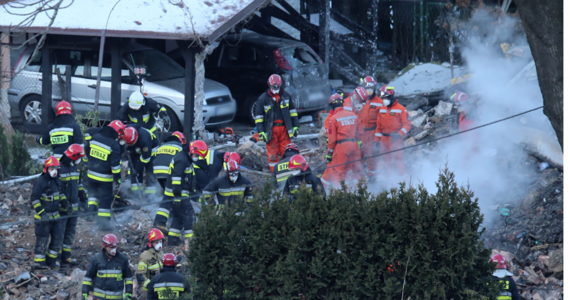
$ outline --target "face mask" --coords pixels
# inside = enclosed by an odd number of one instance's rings
[[[155,246],[154,244],[154,248],[156,251],[160,251],[162,248],[162,242],[157,243]]]
[[[279,93],[280,89],[270,89],[272,94],[276,95],[277,94]]]
[[[53,178],[57,177],[58,173],[58,170],[56,169],[49,171],[50,176]]]
[[[77,159],[76,161],[75,159],[75,164],[78,165],[80,164],[81,160],[82,159]]]
[[[108,252],[111,256],[115,256],[117,251],[117,248],[113,248],[108,251]]]
[[[123,140],[120,140],[119,143],[122,147],[123,146],[127,143]]]
[[[389,106],[391,103],[391,101],[389,100],[384,99],[383,102],[384,106]]]
[[[193,155],[192,160],[195,162],[199,160],[199,158],[198,157],[194,157]]]
[[[232,183],[235,183],[238,179],[239,175],[230,175],[229,178]]]

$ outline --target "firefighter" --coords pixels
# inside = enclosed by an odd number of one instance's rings
[[[276,166],[273,173],[276,181],[275,185],[278,191],[284,191],[286,181],[293,172],[292,170],[289,170],[289,161],[291,157],[295,155],[300,153],[298,146],[294,143],[290,143],[285,147],[285,151],[283,153],[283,158]]]
[[[153,133],[156,131],[156,115],[162,118],[168,117],[166,108],[162,106],[152,99],[144,97],[142,93],[138,91],[134,91],[129,97],[128,102],[124,104],[118,112],[116,118],[128,124],[137,124]]]
[[[496,264],[496,269],[492,275],[503,284],[503,288],[501,292],[497,298],[499,300],[520,300],[520,298],[516,284],[513,278],[512,279],[513,274],[507,271],[507,265],[504,257],[499,253],[494,255],[490,260]]]
[[[372,157],[370,156],[378,155],[377,151],[378,147],[375,146],[374,137],[377,124],[376,123],[379,109],[382,105],[382,100],[376,94],[376,80],[370,76],[366,76],[363,83],[367,93],[367,102],[362,107],[358,115],[358,133],[359,139],[362,143],[362,150],[364,157],[370,157],[365,159],[367,166],[366,174],[371,177],[376,175],[376,170],[378,163],[378,157]]]
[[[331,170],[332,180],[332,187],[340,188],[340,181],[349,178],[358,181],[361,177],[362,169],[360,160],[361,158],[361,153],[357,137],[357,116],[351,111],[345,111],[343,104],[343,100],[339,97],[331,98],[330,105],[335,114],[330,118],[327,132],[328,150],[326,158]],[[349,163],[349,161],[359,161]],[[351,170],[352,174],[348,174]]]
[[[151,196],[156,194],[156,180],[153,169],[153,164],[156,153],[160,143],[157,137],[147,129],[135,124],[126,126],[125,131],[124,139],[127,146],[127,155],[130,155],[130,161],[134,165],[128,166],[135,172],[130,172],[131,178],[131,191],[136,192],[142,189],[143,179],[146,178],[146,184],[144,192],[145,196]],[[143,175],[146,171],[146,176]]]
[[[112,230],[110,221],[111,215],[111,207],[114,196],[118,194],[121,182],[121,149],[120,145],[125,143],[123,139],[124,135],[125,127],[121,121],[116,120],[111,122],[108,126],[102,128],[97,134],[93,136],[85,150],[88,157],[88,167],[87,176],[89,181],[89,186],[92,190],[92,197],[88,198],[89,211],[97,211],[97,215],[98,229],[102,231]]]
[[[77,216],[79,207],[79,186],[80,180],[78,166],[85,155],[84,149],[81,145],[75,144],[71,144],[60,159],[61,166],[59,172],[59,177],[62,184],[62,190],[66,197],[72,208],[71,214],[65,214],[68,216],[62,219],[62,230],[64,231],[61,257],[60,258],[62,263],[67,264],[73,264],[77,261],[71,257],[71,248],[75,237],[78,218]]]
[[[360,110],[361,109],[363,104],[367,101],[367,92],[365,88],[363,87],[357,87],[353,92],[353,94],[349,97],[344,100],[344,102],[343,106],[345,110],[351,111],[357,114]],[[348,106],[347,103],[351,103]]]
[[[239,164],[241,164],[241,159],[240,155],[236,152],[229,152],[229,151],[224,153],[224,165],[223,167],[224,173],[227,169],[227,164],[230,160],[234,160],[235,161]]]
[[[164,255],[162,250],[164,242],[164,235],[159,229],[153,228],[148,232],[148,249],[141,253],[136,274],[137,281],[139,282],[139,288],[141,288],[143,292],[138,294],[146,296],[147,286],[151,279],[160,273],[162,266],[161,260]]]
[[[164,191],[169,169],[170,163],[175,155],[182,151],[182,145],[186,144],[187,142],[184,135],[178,131],[174,131],[172,135],[165,139],[163,144],[157,149],[155,157],[153,163],[153,172],[156,177],[158,182],[162,189]]]
[[[63,192],[61,182],[58,177],[58,172],[61,166],[59,160],[54,156],[50,156],[45,160],[43,173],[35,180],[30,198],[31,203],[36,213],[34,214],[36,242],[34,252],[34,264],[36,268],[46,269],[47,267],[58,268],[57,256],[62,247],[63,235],[62,223],[60,219],[60,211],[69,211],[71,208]]]
[[[36,136],[36,142],[41,145],[49,145],[51,144],[54,154],[58,159],[62,157],[65,150],[72,144],[78,144],[83,146],[83,136],[79,127],[72,115],[72,107],[67,101],[63,100],[56,105],[56,116],[52,124],[50,124],[42,137]]]
[[[118,251],[119,240],[114,234],[106,234],[103,238],[103,247],[102,251],[94,256],[91,261],[83,280],[82,294],[85,300],[88,300],[88,294],[92,291],[94,300],[113,299],[121,299],[132,300],[133,282],[132,273],[129,264],[128,256]]]
[[[457,121],[458,121],[457,128],[459,131],[463,131],[469,129],[473,127],[473,121],[471,116],[469,113],[470,107],[471,109],[468,95],[462,92],[455,92],[450,98],[451,101],[457,109],[458,116]]]
[[[255,121],[259,134],[260,140],[266,142],[269,167],[273,173],[274,167],[280,160],[283,156],[283,152],[286,145],[291,143],[291,138],[298,135],[299,129],[298,114],[293,101],[291,95],[282,89],[282,78],[278,75],[274,74],[269,77],[268,82],[269,89],[260,96],[256,103]]]
[[[230,160],[227,164],[226,175],[219,177],[207,185],[203,191],[203,201],[207,203],[216,203],[218,208],[222,208],[226,205],[230,206],[233,204],[237,204],[241,199],[248,203],[253,198],[251,181],[244,176],[240,174],[240,166],[236,161]],[[215,194],[217,198],[216,202],[213,198]]]
[[[187,294],[188,292],[184,285],[185,280],[184,277],[176,272],[176,265],[179,263],[177,258],[173,253],[168,253],[163,256],[161,261],[163,266],[159,274],[152,279],[148,285],[148,292],[146,298],[147,300],[170,299],[178,299],[183,294]]]
[[[395,98],[394,88],[384,85],[380,91],[383,102],[383,106],[379,111],[375,134],[375,141],[380,143],[381,152],[384,153],[403,148],[403,137],[410,131],[411,125],[406,108],[400,104]],[[382,155],[383,162],[387,172],[390,172],[395,169],[401,177],[407,173],[402,158],[402,151],[398,151]]]
[[[224,152],[209,150],[207,145],[204,141],[196,140],[191,143],[190,152],[192,155],[192,160],[194,164],[196,179],[196,189],[200,192],[211,182],[217,178],[224,165]]]
[[[287,179],[284,190],[284,194],[288,194],[291,201],[295,199],[295,194],[301,184],[306,184],[307,187],[312,189],[315,193],[324,195],[325,193],[324,187],[319,178],[313,174],[309,167],[308,163],[302,155],[298,154],[291,157],[289,164],[289,169],[295,172]]]

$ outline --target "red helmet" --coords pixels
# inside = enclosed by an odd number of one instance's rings
[[[341,95],[337,93],[334,93],[329,99],[329,104],[336,104],[340,103],[341,105],[343,104],[343,100]]]
[[[302,171],[306,171],[308,169],[309,165],[308,163],[302,155],[298,154],[293,156],[292,156],[289,162],[289,166],[288,166],[290,170],[299,169],[299,167]]]
[[[84,147],[78,144],[71,144],[64,153],[66,156],[75,161],[75,160],[83,158],[85,156]]]
[[[354,94],[358,100],[362,102],[366,101],[367,97],[367,93],[365,88],[363,87],[358,87],[354,90]]]
[[[236,152],[231,152],[227,151],[229,152],[225,152],[224,157],[224,162],[228,162],[231,160],[235,161],[239,164],[241,163],[241,159],[240,155]]]
[[[492,256],[491,261],[495,263],[496,263],[496,268],[499,269],[506,269],[507,267],[506,261],[504,257],[499,253]]]
[[[162,258],[161,261],[163,266],[175,266],[178,264],[178,260],[176,256],[174,254],[170,253],[166,253]]]
[[[469,99],[468,95],[462,92],[455,92],[450,98],[451,101],[454,102],[467,102]]]
[[[164,239],[164,235],[163,234],[159,229],[154,228],[150,230],[150,231],[148,234],[148,247],[152,247],[152,242],[158,240],[162,240]]]
[[[47,169],[50,167],[55,167],[59,169],[61,165],[60,164],[59,160],[54,156],[50,156],[45,160],[43,173],[47,173]]]
[[[103,246],[106,247],[111,247],[113,248],[118,247],[119,243],[119,241],[117,237],[113,234],[106,234],[103,238]]]
[[[131,146],[135,144],[137,142],[138,138],[138,134],[137,130],[133,127],[129,127],[131,126],[127,127],[126,127],[123,139],[125,141],[126,145]]]
[[[274,74],[270,76],[268,80],[268,85],[271,89],[271,87],[277,88],[280,88],[282,84],[282,79],[280,75]]]
[[[298,154],[300,151],[300,149],[298,147],[295,143],[290,143],[286,145],[285,150],[285,151],[289,150],[293,150],[297,152]]]
[[[196,140],[190,144],[190,153],[193,154],[198,154],[200,157],[205,158],[207,154],[208,150],[208,146],[207,145],[204,141],[200,140]]]
[[[395,94],[394,87],[388,86],[389,85],[385,85],[381,87],[380,92],[380,98],[386,98],[389,96],[394,96]]]
[[[61,100],[56,106],[56,116],[58,116],[64,114],[72,114],[72,108],[70,103],[64,100]]]
[[[178,138],[182,144],[186,144],[187,141],[186,140],[185,136],[183,135],[184,134],[178,131],[176,131],[172,133],[172,136],[174,136]]]
[[[122,139],[124,137],[125,131],[125,126],[122,121],[118,120],[113,120],[115,121],[111,121],[111,122],[108,126],[112,127],[117,133],[119,137],[119,139]]]
[[[376,86],[377,82],[374,78],[370,76],[366,76],[362,82],[362,85],[366,88],[370,88],[370,87],[374,88]]]
[[[230,173],[239,172],[240,168],[240,164],[233,160],[229,160],[227,163],[226,173]]]

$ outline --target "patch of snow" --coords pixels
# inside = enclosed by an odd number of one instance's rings
[[[409,97],[414,95],[430,93],[441,91],[451,85],[450,81],[451,77],[451,69],[449,64],[443,65],[432,63],[427,63],[423,64],[407,66],[411,68],[405,72],[400,71],[398,74],[388,85],[394,87],[397,96],[402,97]],[[460,74],[461,69],[456,66],[455,71],[454,69],[455,74]]]

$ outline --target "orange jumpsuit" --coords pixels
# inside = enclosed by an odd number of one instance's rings
[[[395,101],[390,108],[383,106],[380,108],[377,120],[377,126],[375,134],[375,141],[380,141],[382,153],[388,152],[392,150],[401,149],[403,146],[403,137],[408,133],[411,128],[411,123],[408,118],[408,113],[405,107],[401,105],[395,99]],[[382,155],[383,161],[388,172],[391,170],[396,169],[401,176],[407,173],[402,158],[402,151],[398,151],[393,153]],[[402,138],[398,139],[394,144],[389,135],[392,133],[398,133]]]
[[[334,114],[330,119],[327,133],[328,135],[328,147],[329,151],[334,150],[331,163],[332,175],[332,185],[335,187],[340,187],[340,181],[344,179],[348,181],[346,177],[349,171],[353,171],[351,179],[360,180],[362,170],[360,162],[361,154],[356,136],[358,127],[356,114],[350,111],[346,111],[343,107],[339,107],[334,110]],[[350,161],[357,161],[352,163],[346,163]]]
[[[382,99],[376,96],[365,103],[358,114],[358,130],[359,138],[362,143],[363,151],[363,156],[368,157],[377,154],[374,145],[375,140],[374,138],[377,125],[378,111],[383,105]],[[367,160],[367,174],[370,176],[375,176],[377,167],[379,161],[379,157],[374,157]]]

